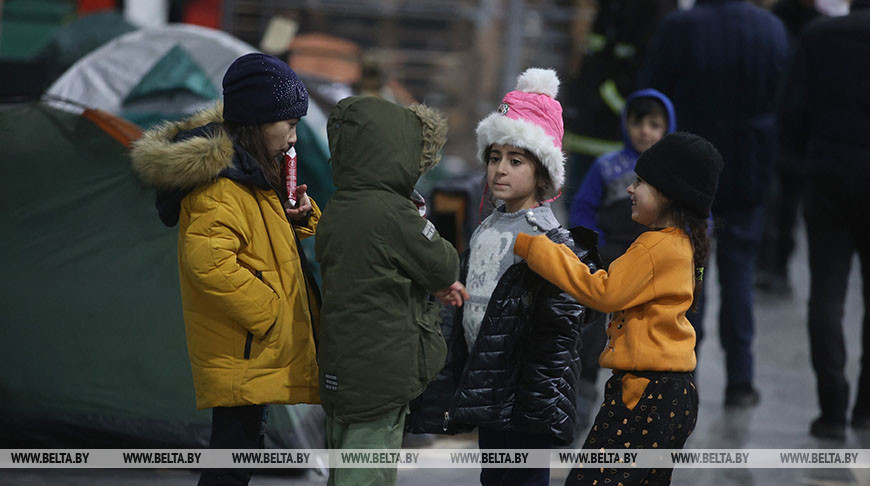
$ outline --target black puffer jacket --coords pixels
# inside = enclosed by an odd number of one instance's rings
[[[573,441],[577,387],[580,374],[580,329],[600,319],[601,314],[585,307],[529,269],[525,261],[510,266],[499,281],[490,300],[474,347],[469,356],[463,329],[461,308],[446,315],[442,327],[448,346],[448,355],[444,369],[420,397],[411,403],[412,413],[408,422],[410,431],[416,433],[459,433],[481,426],[493,429],[549,434],[557,446]],[[556,228],[546,235],[555,242],[567,244],[594,272],[601,264],[595,245],[597,233],[584,228],[566,229]],[[465,282],[468,266],[468,252],[461,256],[461,281]]]

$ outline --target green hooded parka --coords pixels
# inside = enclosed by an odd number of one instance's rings
[[[329,115],[328,134],[336,192],[330,200],[319,223],[315,250],[323,276],[323,302],[319,353],[321,399],[327,414],[344,423],[366,422],[403,405],[419,395],[445,364],[446,346],[440,329],[439,306],[428,299],[428,294],[446,288],[457,280],[459,267],[458,254],[450,243],[439,236],[432,223],[422,217],[410,197],[419,177],[437,164],[446,136],[446,121],[434,110],[419,104],[406,108],[378,98],[357,96],[341,100]]]

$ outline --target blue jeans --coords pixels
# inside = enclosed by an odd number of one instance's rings
[[[715,214],[721,226],[716,233],[716,257],[720,288],[719,334],[721,343],[726,355],[727,385],[751,384],[753,380],[754,366],[752,347],[755,326],[753,313],[754,291],[754,282],[756,262],[764,228],[764,207],[760,205],[749,209],[723,211]]]
[[[480,450],[489,449],[551,449],[551,437],[547,434],[536,434],[532,433],[500,431],[479,427],[478,431],[479,445]],[[505,469],[488,468],[482,467],[480,477],[481,485],[486,486],[549,486],[550,468],[543,469],[521,468]]]

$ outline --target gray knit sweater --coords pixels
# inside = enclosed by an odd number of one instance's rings
[[[479,332],[490,298],[500,278],[510,266],[522,260],[513,253],[514,242],[518,233],[543,234],[560,225],[547,202],[534,208],[506,214],[504,205],[497,209],[476,229],[471,238],[466,286],[471,298],[463,304],[463,327],[469,351],[471,350]]]

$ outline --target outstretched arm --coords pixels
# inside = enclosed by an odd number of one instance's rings
[[[633,307],[653,299],[655,295],[652,285],[653,270],[652,261],[646,248],[637,244],[632,245],[626,253],[611,264],[609,272],[602,270],[591,273],[589,267],[581,261],[567,246],[554,243],[544,235],[534,236],[519,234],[515,243],[514,252],[527,261],[531,269],[585,305],[604,312],[613,312]]]

